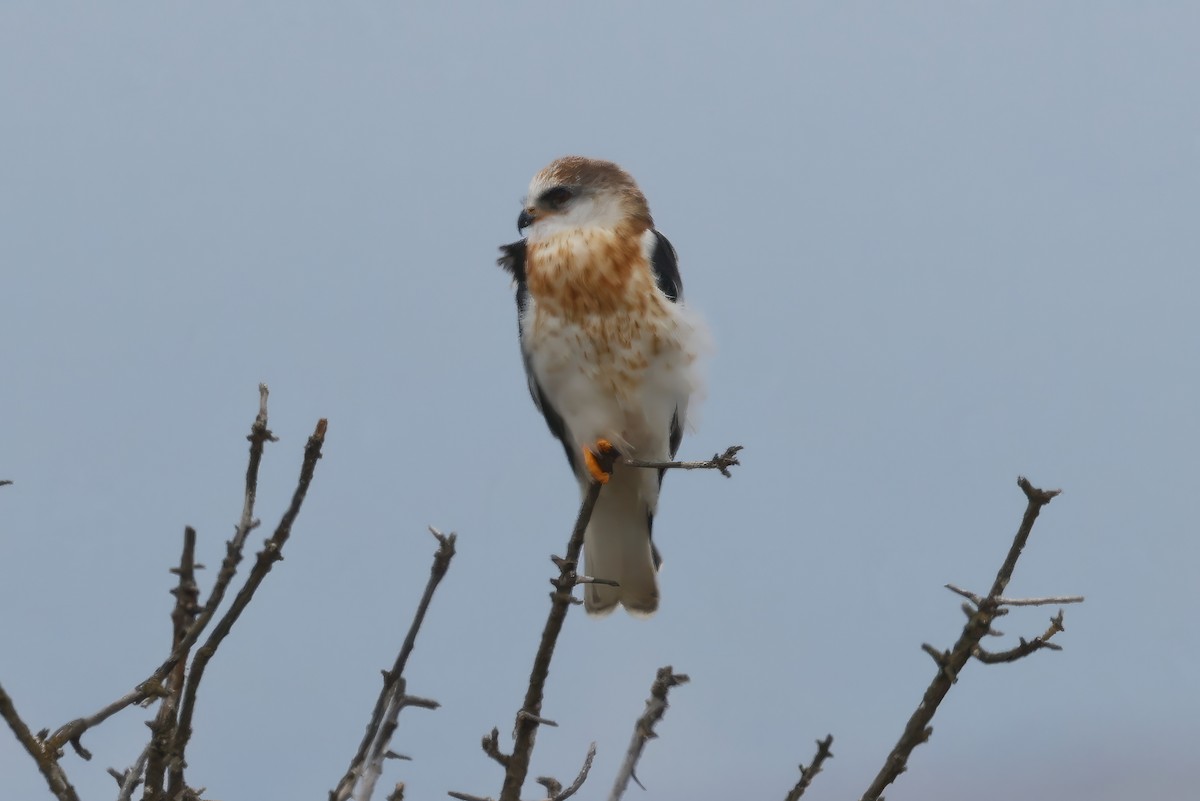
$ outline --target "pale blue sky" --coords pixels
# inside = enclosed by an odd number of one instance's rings
[[[415,10],[393,3],[9,3],[0,9],[0,476],[17,482],[0,490],[0,678],[33,728],[54,727],[125,692],[166,654],[172,565],[185,523],[199,528],[201,560],[215,567],[240,510],[245,439],[264,380],[279,442],[266,453],[259,513],[274,522],[294,482],[303,443],[318,416],[331,419],[326,454],[286,555],[209,669],[196,719],[190,776],[221,800],[321,798],[344,771],[422,587],[433,548],[425,524],[459,532],[459,552],[410,663],[410,689],[445,706],[405,712],[394,746],[415,760],[388,766],[416,800],[499,791],[499,772],[477,745],[492,726],[510,730],[545,613],[549,554],[563,549],[578,498],[563,457],[525,393],[507,277],[493,264],[498,244],[509,241],[529,176],[553,157],[573,152],[618,160],[636,176],[678,252],[689,299],[706,315],[717,343],[699,429],[684,441],[685,456],[745,444],[745,465],[732,481],[704,473],[668,476],[655,535],[666,559],[661,612],[650,620],[569,618],[551,680],[533,772],[573,776],[591,739],[600,751],[583,799],[604,797],[658,665],[689,673],[638,772],[653,799],[782,798],[819,735],[834,733],[834,754],[812,797],[857,798],[879,766],[935,669],[919,643],[951,644],[963,618],[943,582],[986,588],[1024,508],[1016,475],[1065,491],[1045,512],[1011,588],[1014,594],[1086,593],[1088,603],[1067,610],[1064,650],[1003,667],[969,666],[889,799],[1161,799],[1192,791],[1200,696],[1195,687],[1196,538],[1200,159],[1200,11],[1194,3],[449,3]],[[129,765],[145,742],[147,710],[131,710],[87,738],[94,762],[65,761],[85,799],[115,795],[104,767]],[[0,736],[0,796],[49,798],[32,764],[6,733]],[[1003,621],[1011,640],[1042,631],[1048,612],[1027,609]]]

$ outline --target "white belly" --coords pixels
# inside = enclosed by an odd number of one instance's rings
[[[672,419],[677,415],[681,426],[685,423],[689,398],[699,386],[695,373],[699,338],[697,327],[682,307],[665,301],[650,315],[597,315],[571,320],[541,310],[532,299],[522,319],[523,340],[532,370],[547,400],[562,417],[569,436],[578,447],[589,446],[600,438],[609,439],[623,454],[649,460],[668,459]]]

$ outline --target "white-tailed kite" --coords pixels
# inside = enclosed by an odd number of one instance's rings
[[[657,573],[661,560],[650,538],[663,472],[617,464],[607,474],[595,456],[615,448],[621,455],[647,461],[669,461],[679,448],[691,396],[699,389],[697,360],[706,339],[700,323],[682,304],[682,286],[674,248],[655,227],[645,198],[632,178],[615,163],[575,156],[557,159],[535,175],[517,225],[527,238],[503,247],[499,263],[515,278],[521,350],[532,398],[563,447],[584,493],[592,479],[605,483],[584,536],[585,574],[618,582],[619,587],[585,584],[585,608],[592,614],[608,613],[619,603],[632,613],[650,614],[659,607]]]

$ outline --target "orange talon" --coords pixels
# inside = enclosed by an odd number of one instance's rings
[[[611,477],[612,466],[618,454],[617,449],[608,440],[601,438],[595,442],[595,451],[585,446],[582,450],[586,468],[594,480],[601,484],[607,484]]]

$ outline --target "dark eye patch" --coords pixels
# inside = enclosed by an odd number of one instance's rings
[[[540,201],[544,204],[552,208],[559,208],[572,198],[572,191],[564,187],[554,187],[544,192],[540,197]]]

